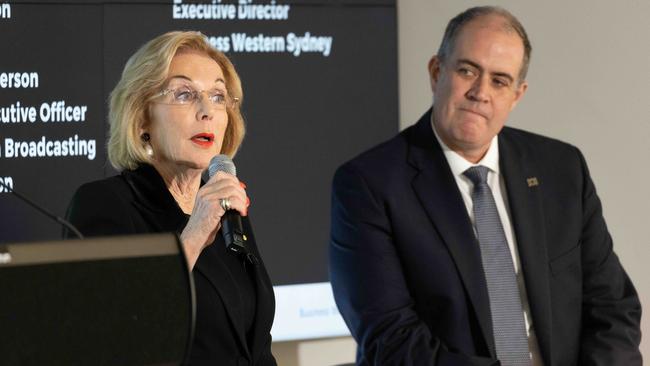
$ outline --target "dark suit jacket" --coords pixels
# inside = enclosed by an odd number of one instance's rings
[[[251,335],[248,340],[240,311],[243,307],[237,284],[220,257],[227,254],[221,234],[217,239],[200,254],[193,271],[197,308],[194,342],[190,356],[190,365],[277,365],[270,350],[271,342],[270,330],[273,320],[275,303],[272,286],[262,262],[255,266],[251,265],[256,298],[255,318]],[[168,232],[181,232],[187,223],[187,218],[167,189],[163,180],[154,168],[148,165],[143,165],[133,171],[123,171],[121,175],[83,185],[77,191],[68,210],[68,219],[86,236]],[[249,248],[256,257],[260,259],[248,218],[243,217],[244,230],[247,234]]]
[[[479,249],[465,206],[448,164],[431,128],[429,110],[420,121],[397,136],[343,165],[335,174],[333,185],[330,266],[331,279],[338,307],[358,344],[357,363],[364,365],[497,365],[488,297]],[[535,330],[545,365],[641,365],[641,356],[639,352],[641,307],[636,292],[613,251],[611,239],[601,212],[601,206],[582,154],[573,146],[516,129],[504,128],[499,135],[500,165],[504,178]],[[538,184],[527,180],[534,177]]]

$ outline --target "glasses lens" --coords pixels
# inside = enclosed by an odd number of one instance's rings
[[[214,90],[210,92],[209,93],[209,98],[212,103],[219,108],[225,108],[225,107],[227,103],[227,98],[223,92],[219,90]]]
[[[192,104],[200,99],[204,91],[197,91],[191,87],[186,85],[170,85],[168,89],[164,90],[160,95],[164,100],[165,103],[172,104],[181,104],[183,105]],[[238,100],[238,98],[231,98],[227,96],[226,92],[220,89],[214,89],[209,91],[205,91],[205,96],[216,109],[226,109],[227,106],[233,106]]]
[[[181,86],[173,89],[172,93],[173,98],[172,102],[176,104],[188,104],[193,102],[196,98],[196,91],[195,91],[189,87],[185,86]]]

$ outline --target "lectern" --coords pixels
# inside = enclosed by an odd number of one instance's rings
[[[179,365],[184,363],[192,341],[195,309],[193,281],[179,240],[175,234],[155,234],[151,235],[122,236],[30,243],[0,244],[0,365]]]

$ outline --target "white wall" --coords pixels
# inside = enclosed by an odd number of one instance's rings
[[[614,247],[638,291],[644,306],[650,301],[650,282],[644,280],[650,276],[650,242],[648,234],[650,223],[650,100],[650,0],[632,0],[619,2],[598,0],[562,1],[557,0],[537,1],[496,0],[492,2],[456,1],[398,1],[399,62],[401,121],[401,128],[413,124],[431,104],[431,94],[426,72],[426,64],[439,45],[447,21],[465,8],[482,4],[503,6],[517,16],[526,28],[533,46],[532,59],[528,77],[529,89],[523,100],[511,115],[510,125],[560,139],[577,145],[585,155],[602,202],[606,221],[614,240]],[[643,334],[650,334],[650,322],[646,315],[642,321]],[[650,355],[650,339],[642,340],[642,352]]]
[[[398,24],[400,119],[400,128],[413,124],[432,103],[425,64],[436,51],[448,20],[461,11],[471,6],[487,4],[505,7],[516,15],[525,26],[533,45],[533,54],[528,79],[530,86],[527,94],[511,116],[511,125],[560,139],[577,145],[585,155],[603,205],[605,217],[614,240],[615,249],[637,288],[644,306],[650,299],[650,282],[645,280],[650,274],[650,241],[647,234],[650,223],[650,85],[650,0],[627,0],[619,2],[598,0],[562,1],[558,0],[532,1],[515,0],[471,1],[398,0]],[[274,344],[273,348],[280,365],[329,365],[354,361],[354,343],[349,337],[326,340]],[[650,334],[650,322],[645,315],[642,326],[644,334]],[[642,352],[650,355],[650,340],[643,339]]]

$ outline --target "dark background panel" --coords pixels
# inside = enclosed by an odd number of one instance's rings
[[[89,5],[33,5],[34,11],[50,22],[42,25],[43,32],[56,34],[64,17],[52,17],[45,13],[55,7],[74,19],[74,14],[89,13],[88,24],[66,25],[72,34],[48,35],[54,39],[63,39],[70,43],[53,63],[37,55],[33,47],[39,36],[20,40],[29,49],[22,55],[38,65],[51,64],[47,78],[64,68],[86,82],[76,82],[60,94],[72,103],[77,96],[87,104],[95,103],[93,119],[99,127],[95,133],[101,133],[98,158],[89,165],[79,159],[57,159],[56,164],[75,164],[76,173],[62,170],[52,175],[62,181],[58,192],[46,187],[36,198],[62,215],[73,191],[81,182],[117,173],[105,162],[106,99],[119,78],[125,62],[143,43],[169,30],[199,30],[211,37],[228,36],[237,31],[251,35],[286,36],[290,31],[302,37],[307,31],[313,36],[330,36],[334,38],[331,54],[327,58],[319,53],[306,53],[296,57],[289,53],[253,53],[227,52],[241,76],[244,92],[243,112],[247,122],[247,135],[235,160],[240,178],[247,183],[252,205],[250,210],[259,247],[275,285],[327,281],[327,249],[329,233],[330,185],[335,168],[362,151],[394,135],[398,127],[396,20],[395,1],[287,1],[280,4],[292,4],[289,19],[285,21],[233,20],[172,20],[172,2],[106,2]],[[17,203],[4,207],[15,216],[36,215]],[[30,23],[14,21],[21,24],[21,31],[29,33]],[[21,233],[35,225],[29,224],[14,230]],[[33,185],[22,190],[30,194],[39,188]],[[0,203],[14,198],[0,194]],[[56,228],[43,236],[55,237]],[[28,233],[19,239],[37,239]],[[10,28],[19,37],[18,25]],[[47,198],[54,191],[59,200]],[[25,135],[36,131],[23,127]],[[41,88],[35,94],[49,95]],[[0,242],[9,240],[3,232]],[[42,219],[43,225],[57,226]],[[59,126],[56,133],[65,133]],[[56,41],[48,47],[57,48]],[[270,2],[254,1],[259,5]]]
[[[105,129],[105,109],[102,88],[102,42],[101,31],[102,9],[101,5],[29,4],[12,4],[12,18],[0,22],[1,45],[0,72],[37,72],[39,76],[39,87],[35,89],[0,89],[0,107],[7,107],[20,101],[21,107],[34,106],[38,116],[41,104],[63,101],[68,105],[84,105],[88,107],[85,122],[41,122],[39,117],[35,123],[0,123],[0,143],[4,152],[5,138],[24,141],[39,140],[43,137],[60,140],[69,138],[96,139],[96,155],[93,161],[84,156],[71,157],[7,158],[3,155],[0,159],[0,177],[11,176],[16,190],[38,201],[61,217],[75,188],[84,182],[103,177],[103,169],[106,159],[104,151]],[[0,241],[26,241],[50,239],[60,236],[60,227],[9,194],[3,193],[0,197]]]
[[[241,169],[243,178],[249,181],[250,193],[254,203],[251,212],[254,216],[257,235],[272,278],[280,283],[313,282],[327,281],[327,246],[329,238],[330,186],[335,167],[353,156],[396,133],[398,120],[397,101],[396,52],[394,12],[386,9],[369,10],[361,7],[332,8],[296,7],[292,8],[294,19],[291,31],[300,34],[307,32],[334,36],[332,52],[328,58],[313,54],[297,57],[287,54],[273,60],[270,54],[262,65],[267,72],[258,75],[253,72],[260,67],[253,58],[237,59],[247,92],[244,109],[249,125],[249,136],[236,160]]]

